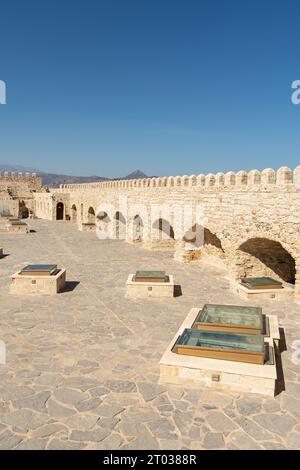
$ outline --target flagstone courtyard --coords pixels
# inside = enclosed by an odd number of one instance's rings
[[[0,449],[296,449],[300,447],[300,366],[292,362],[292,342],[300,339],[300,304],[265,300],[261,305],[264,312],[277,315],[285,336],[282,340],[282,357],[284,377],[278,385],[283,391],[273,398],[247,394],[233,394],[201,389],[158,384],[159,374],[159,361],[167,346],[192,307],[202,307],[204,303],[217,303],[250,305],[231,291],[224,271],[199,262],[184,264],[174,261],[171,253],[153,252],[119,241],[107,240],[99,241],[94,233],[78,231],[76,225],[69,222],[52,222],[36,220],[30,222],[31,233],[26,235],[0,234],[0,245],[7,256],[0,260],[0,339],[6,343],[6,365],[0,365]],[[8,295],[10,276],[25,265],[35,263],[53,263],[66,268],[68,283],[64,292],[52,297],[18,296]],[[134,300],[125,298],[125,286],[128,275],[139,269],[165,270],[174,276],[184,295],[169,299]]]

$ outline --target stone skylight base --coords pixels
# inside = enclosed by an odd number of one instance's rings
[[[130,274],[127,281],[126,286],[126,297],[135,298],[163,297],[174,297],[174,277],[171,275],[169,275],[169,281],[165,282],[138,282],[134,281],[135,274]]]
[[[62,290],[65,285],[66,281],[66,269],[59,269],[56,275],[22,275],[20,271],[11,276],[10,294],[23,296],[26,295],[54,295],[58,293]]]
[[[270,396],[274,396],[277,377],[276,362],[276,351],[280,335],[276,316],[267,316],[269,324],[269,337],[265,337],[265,342],[274,348],[274,363],[261,365],[221,360],[190,356],[180,355],[173,352],[173,348],[178,338],[186,328],[191,328],[200,308],[193,308],[168,346],[160,362],[160,383],[167,383],[181,385],[188,385],[199,388],[209,388],[222,391],[235,392],[255,393]]]

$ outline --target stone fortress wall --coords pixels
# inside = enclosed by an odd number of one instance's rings
[[[13,172],[9,173],[9,172],[0,173],[0,189],[5,188],[10,188],[19,192],[22,190],[40,191],[42,187],[42,182],[41,178],[36,175],[36,173],[27,173],[23,174],[22,172],[17,173]]]
[[[9,213],[17,217],[27,217],[30,212],[34,213],[35,207],[35,202],[33,194],[38,191],[42,191],[42,180],[34,173],[13,173],[4,172],[3,175],[0,171],[0,214],[5,214]]]
[[[36,216],[50,220],[65,219],[79,223],[98,222],[102,230],[111,238],[124,238],[129,242],[154,250],[172,250],[176,259],[187,262],[202,259],[226,267],[231,278],[237,279],[245,275],[270,275],[295,287],[295,295],[300,299],[300,165],[294,171],[284,166],[278,170],[266,169],[261,172],[256,170],[213,174],[127,180],[82,184],[64,184],[58,189],[50,189],[48,193],[34,193]],[[185,235],[181,232],[181,211],[183,207],[185,211],[196,212],[197,207],[201,207],[204,215],[201,227],[196,223],[192,225]],[[199,247],[196,235],[199,230],[204,230],[204,245]],[[156,234],[151,240],[145,234],[150,232]],[[153,221],[153,207],[157,214]]]

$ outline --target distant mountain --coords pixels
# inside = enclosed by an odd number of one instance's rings
[[[135,170],[135,171],[131,173],[127,176],[124,178],[119,178],[122,179],[139,179],[148,178],[148,176],[140,170]]]
[[[67,175],[59,174],[55,174],[36,171],[37,175],[41,177],[43,186],[52,187],[59,187],[60,184],[69,184],[78,183],[76,184],[84,183],[104,181],[108,181],[108,178],[97,176],[84,177]]]
[[[136,170],[130,174],[125,177],[115,178],[109,178],[98,176],[89,176],[85,177],[68,175],[60,174],[54,174],[41,171],[33,168],[20,166],[21,165],[0,164],[0,172],[8,171],[9,172],[21,172],[25,173],[26,172],[35,173],[42,178],[42,182],[44,186],[51,187],[59,187],[60,184],[85,183],[93,182],[106,181],[114,179],[135,179],[148,178],[141,170]]]

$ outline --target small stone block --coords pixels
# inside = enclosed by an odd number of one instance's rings
[[[54,295],[61,291],[65,285],[66,279],[66,269],[58,269],[54,274],[50,275],[23,275],[20,271],[11,276],[10,294],[19,295],[27,295],[31,294],[40,295]]]
[[[134,279],[136,274],[130,274],[127,281],[126,288],[126,297],[133,298],[161,297],[174,297],[174,279],[172,275],[168,276],[168,280],[165,282],[152,282],[148,281],[144,282],[136,282]]]

